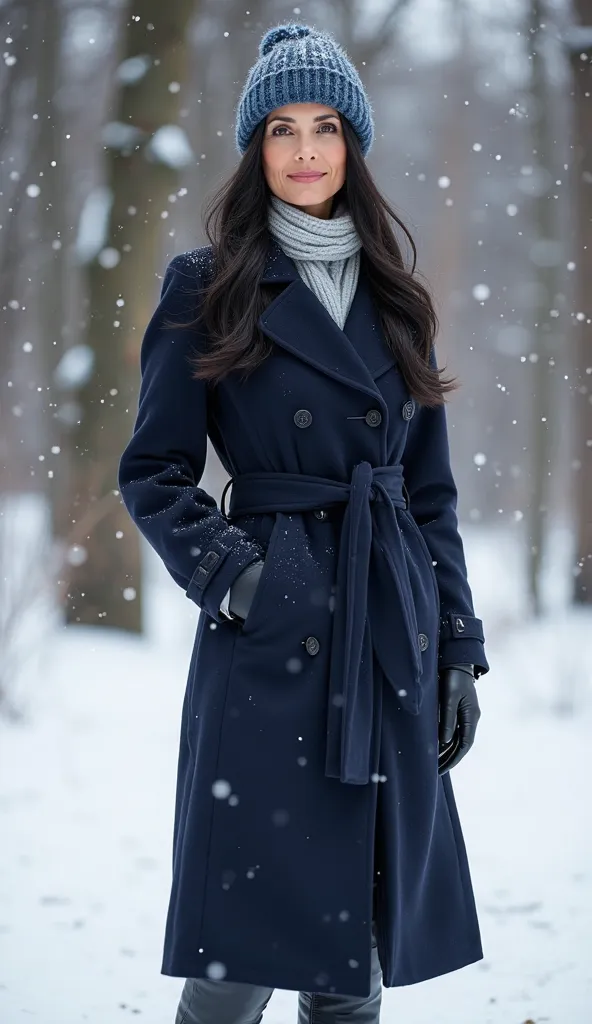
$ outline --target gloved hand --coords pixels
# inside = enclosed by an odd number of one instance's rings
[[[452,750],[451,755],[439,769],[439,774],[443,774],[459,763],[473,744],[477,726],[481,713],[476,692],[473,665],[463,664],[455,664],[442,669],[439,676],[439,740],[441,747],[450,743],[458,725],[460,742],[457,750]]]
[[[264,563],[263,558],[251,563],[241,571],[231,586],[228,604],[228,609],[232,615],[239,617],[244,621],[247,617],[259,580]]]

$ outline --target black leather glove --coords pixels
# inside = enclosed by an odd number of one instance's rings
[[[265,560],[259,559],[245,567],[236,578],[230,589],[228,608],[231,614],[243,620],[247,618],[259,580]]]
[[[454,664],[441,670],[439,676],[439,738],[440,748],[450,744],[458,728],[459,745],[453,748],[450,756],[439,768],[439,774],[443,774],[459,763],[473,745],[477,725],[481,714],[476,691],[473,665],[463,664]]]

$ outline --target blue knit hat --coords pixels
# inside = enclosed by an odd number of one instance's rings
[[[256,125],[271,111],[286,104],[314,102],[325,104],[339,111],[350,121],[358,136],[364,157],[369,151],[373,142],[374,128],[371,106],[358,73],[345,52],[331,35],[299,23],[288,23],[271,28],[263,37],[259,45],[259,58],[249,71],[237,106],[235,140],[239,153],[244,154]]]

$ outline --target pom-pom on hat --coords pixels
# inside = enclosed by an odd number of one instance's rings
[[[335,108],[350,121],[359,139],[363,155],[367,155],[373,142],[374,128],[371,105],[357,71],[345,52],[330,34],[299,23],[287,23],[268,30],[259,43],[259,58],[249,71],[237,106],[235,138],[237,150],[243,154],[257,125],[271,111],[286,104],[316,102]]]

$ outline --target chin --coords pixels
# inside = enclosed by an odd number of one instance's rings
[[[287,190],[290,197],[289,201],[296,204],[308,204],[306,205],[319,204],[325,202],[332,197],[334,193],[330,192],[318,192],[312,187],[297,187]]]

